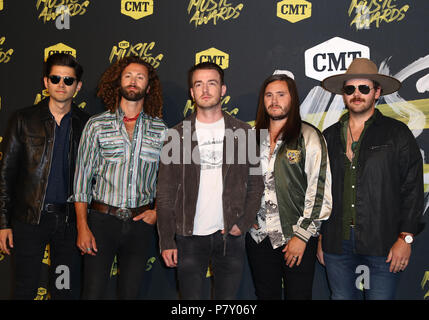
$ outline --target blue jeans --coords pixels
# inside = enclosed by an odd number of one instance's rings
[[[354,231],[351,227],[350,240],[344,240],[342,245],[343,253],[339,255],[337,254],[329,254],[324,252],[324,260],[327,272],[328,280],[332,293],[331,299],[336,300],[393,300],[396,295],[396,290],[399,278],[399,273],[389,272],[390,264],[385,262],[388,257],[378,256],[360,255],[355,253],[354,240]],[[363,285],[359,286],[361,278],[363,281]]]
[[[203,287],[208,267],[210,263],[214,281],[213,286],[213,298],[216,300],[230,300],[235,299],[239,288],[243,272],[245,253],[245,248],[244,235],[238,236],[227,235],[225,242],[220,231],[206,236],[182,236],[176,235],[176,241],[178,252],[178,261],[177,272],[180,294],[182,299],[189,300],[198,300],[203,299]]]

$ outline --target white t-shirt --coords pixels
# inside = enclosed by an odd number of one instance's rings
[[[201,162],[200,180],[193,233],[195,235],[208,235],[224,228],[223,215],[223,203],[222,199],[223,189],[222,173],[223,151],[223,143],[225,131],[225,127],[224,118],[212,123],[203,123],[196,120],[196,131]]]

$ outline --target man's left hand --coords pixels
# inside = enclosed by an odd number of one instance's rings
[[[290,240],[286,245],[282,252],[285,252],[284,258],[286,262],[286,265],[290,267],[291,269],[296,263],[296,266],[299,266],[301,262],[306,246],[306,242],[302,240],[295,236],[290,239]]]
[[[242,234],[241,231],[235,223],[229,232],[229,234],[233,235],[234,236],[240,236]],[[225,233],[225,229],[224,228],[221,232],[221,234],[224,234]]]
[[[408,264],[411,253],[411,245],[406,243],[403,239],[397,239],[397,240],[392,247],[389,252],[388,257],[385,263],[390,263],[390,267],[389,271],[395,273],[400,271],[404,271]]]
[[[153,225],[156,223],[157,217],[156,210],[147,210],[133,218],[134,221],[142,220],[146,223],[152,225]]]

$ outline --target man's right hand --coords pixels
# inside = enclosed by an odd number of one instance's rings
[[[96,243],[95,238],[89,228],[90,227],[85,227],[80,229],[78,228],[77,246],[78,246],[81,251],[81,255],[88,254],[95,256],[97,251],[97,247]]]
[[[316,255],[319,262],[321,264],[324,266],[325,266],[324,257],[324,255],[322,247],[322,240],[321,242],[322,235],[319,235],[318,242],[317,251],[317,255]]]
[[[12,229],[8,228],[10,229],[1,229],[0,232],[0,250],[4,252],[9,255],[10,255],[9,247],[12,248],[13,248],[13,238]]]
[[[162,256],[167,267],[176,267],[177,265],[177,249],[168,249],[162,251]]]

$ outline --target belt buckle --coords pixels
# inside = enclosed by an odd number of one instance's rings
[[[131,218],[132,217],[132,213],[130,209],[126,208],[119,208],[116,212],[116,216],[121,220],[125,221]]]

